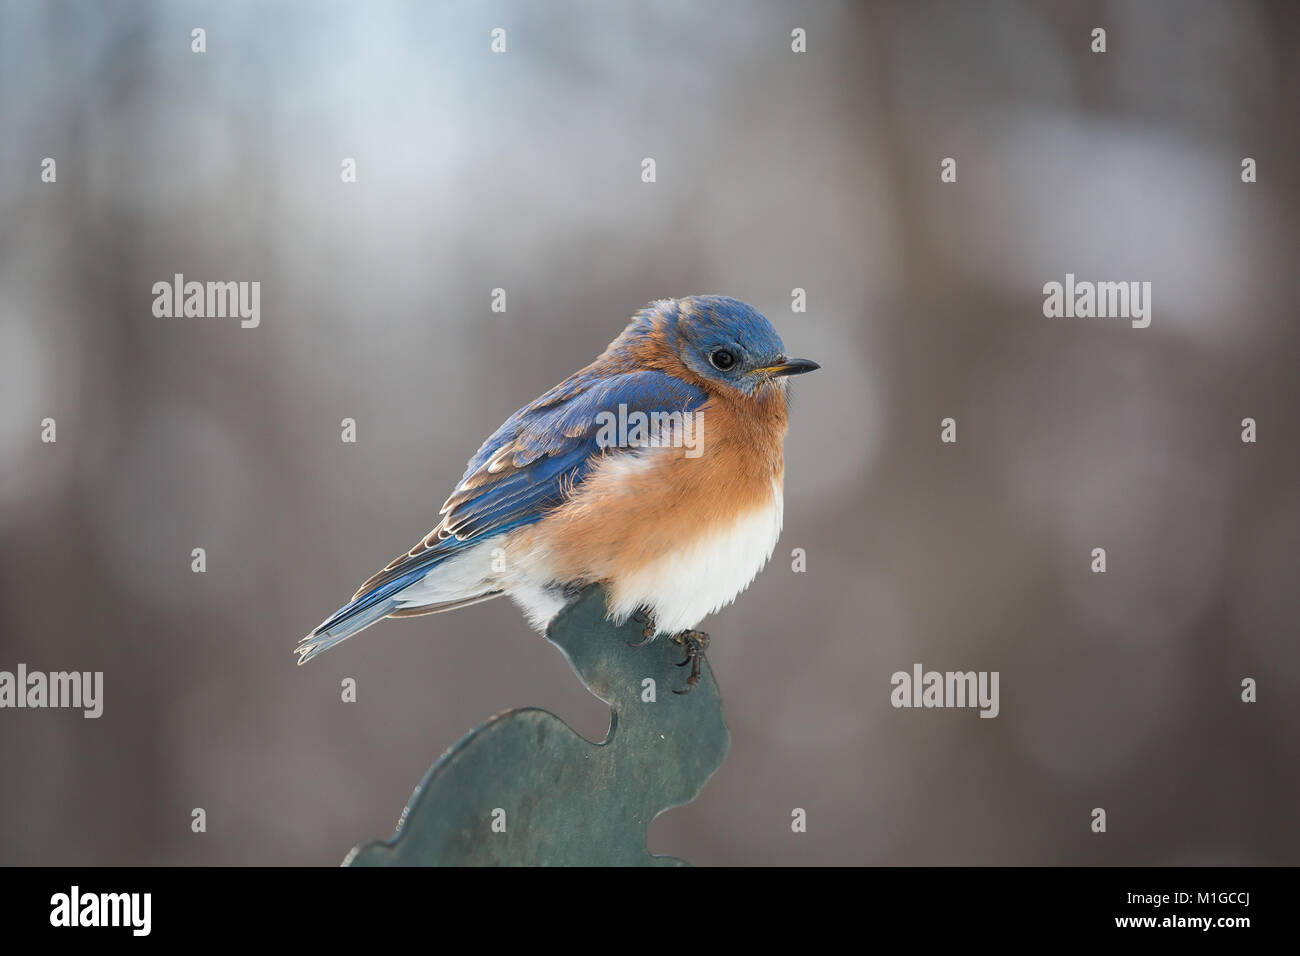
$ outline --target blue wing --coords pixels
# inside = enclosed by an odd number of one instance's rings
[[[350,602],[320,625],[304,644],[330,631],[330,643],[301,648],[302,661],[389,613],[390,599],[458,551],[485,538],[536,522],[566,499],[580,486],[596,462],[611,451],[599,443],[600,412],[618,414],[620,405],[628,412],[689,412],[698,409],[708,398],[702,389],[662,372],[651,370],[617,373],[583,370],[512,415],[477,451],[458,485],[441,510],[442,520],[420,543],[364,583]],[[340,627],[355,620],[356,628]]]

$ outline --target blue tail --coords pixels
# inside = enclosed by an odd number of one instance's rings
[[[430,567],[422,567],[356,597],[323,622],[309,635],[301,640],[295,650],[299,656],[298,665],[302,664],[387,616],[399,607],[397,594],[429,573]]]

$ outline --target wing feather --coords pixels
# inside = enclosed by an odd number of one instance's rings
[[[475,453],[460,481],[440,510],[441,521],[421,542],[362,584],[353,597],[353,604],[425,568],[434,566],[456,551],[483,538],[537,521],[571,496],[602,456],[621,451],[616,448],[603,448],[598,440],[601,412],[619,413],[620,406],[631,412],[689,412],[698,409],[708,398],[702,389],[665,373],[651,370],[605,374],[585,369],[511,416]]]

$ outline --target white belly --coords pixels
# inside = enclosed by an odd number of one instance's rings
[[[783,506],[781,490],[774,482],[771,504],[739,519],[729,528],[689,544],[627,576],[613,580],[610,584],[610,617],[620,624],[640,607],[650,608],[654,614],[658,634],[667,635],[693,628],[705,617],[731,603],[752,581],[771,556],[782,528]]]
[[[747,587],[770,558],[782,528],[783,504],[781,488],[774,480],[769,503],[736,520],[728,529],[689,542],[630,574],[608,580],[610,619],[621,624],[642,607],[652,610],[659,635],[669,635],[693,628],[708,615],[728,605]],[[510,554],[509,542],[493,538],[456,556],[394,597],[402,608],[427,607],[466,600],[492,591],[505,592],[519,605],[535,628],[543,631],[570,598],[552,572],[545,553]],[[499,555],[505,564],[496,564]]]

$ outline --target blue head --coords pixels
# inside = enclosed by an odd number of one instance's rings
[[[762,387],[781,383],[786,376],[812,371],[820,367],[814,361],[788,358],[781,339],[767,318],[751,306],[734,298],[715,295],[704,295],[657,301],[637,314],[624,332],[611,346],[612,353],[630,353],[643,359],[654,357],[665,350],[671,351],[694,374],[716,387],[733,388],[751,396]]]

